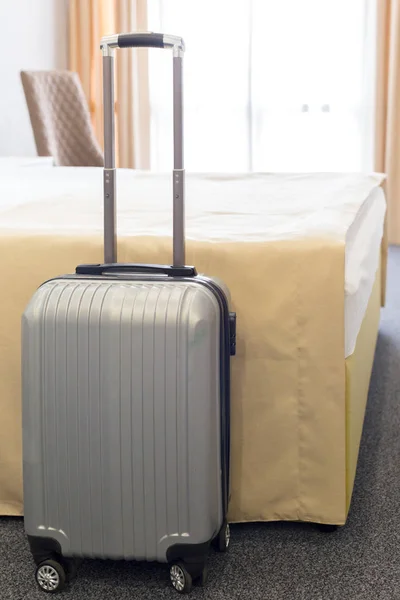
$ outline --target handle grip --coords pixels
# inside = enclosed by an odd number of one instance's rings
[[[131,48],[135,47],[158,48],[173,48],[175,50],[184,52],[185,48],[184,42],[182,38],[178,36],[166,34],[150,32],[129,32],[131,33],[109,35],[102,37],[100,45],[104,55],[108,56],[110,55],[109,50],[115,48]]]
[[[99,276],[105,273],[120,273],[143,274],[147,274],[166,275],[172,277],[193,277],[198,274],[194,266],[175,266],[151,264],[133,264],[125,263],[121,264],[117,263],[105,263],[103,264],[84,264],[76,266],[76,274],[83,275],[97,275]]]
[[[118,47],[121,48],[145,47],[152,48],[150,47],[159,48],[164,48],[164,35],[159,33],[129,33],[125,34],[118,34]]]

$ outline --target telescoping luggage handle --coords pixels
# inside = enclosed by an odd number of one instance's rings
[[[116,219],[115,139],[114,98],[114,48],[121,48],[145,47],[150,48],[165,48],[173,50],[173,106],[174,140],[173,191],[173,266],[185,266],[184,206],[185,200],[185,191],[183,153],[183,94],[182,75],[184,43],[180,37],[158,33],[146,32],[148,33],[135,33],[119,34],[103,37],[100,44],[103,54],[103,95],[104,117],[104,263],[114,265],[117,261]]]

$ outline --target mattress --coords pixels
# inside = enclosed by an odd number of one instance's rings
[[[326,235],[340,239],[345,231],[345,330],[344,357],[353,353],[378,266],[386,205],[383,191],[379,186],[383,176],[376,174],[369,176],[353,174],[279,174],[214,175],[190,175],[187,180],[187,235],[189,239],[220,241],[237,240],[252,242],[305,236]],[[102,177],[99,168],[62,168],[40,167],[34,169],[4,168],[0,164],[1,173],[0,228],[4,233],[8,230],[28,230],[32,232],[87,233],[99,232],[102,227]],[[166,236],[171,232],[170,195],[170,176],[120,170],[118,175],[119,221],[118,227],[120,235]]]

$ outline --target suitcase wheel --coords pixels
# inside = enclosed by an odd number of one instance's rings
[[[62,564],[66,574],[66,583],[69,583],[77,577],[78,568],[83,560],[81,559],[72,558],[68,558],[62,557]]]
[[[173,586],[177,592],[182,593],[189,593],[192,588],[192,578],[185,566],[183,562],[177,562],[170,567],[170,579]]]
[[[207,582],[208,578],[208,569],[205,565],[197,581],[200,586],[205,586]]]
[[[216,550],[220,552],[227,552],[229,548],[230,542],[230,527],[228,522],[224,522],[218,534],[213,543]]]
[[[63,589],[66,579],[66,574],[62,565],[54,560],[50,559],[40,563],[37,568],[35,575],[36,581],[40,589],[47,593],[55,593]]]

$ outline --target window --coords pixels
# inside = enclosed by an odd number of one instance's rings
[[[188,171],[350,171],[369,170],[372,166],[372,127],[374,76],[374,27],[373,0],[236,0],[149,0],[149,29],[183,35],[187,49],[184,68],[185,94],[185,162]],[[149,52],[151,121],[151,166],[157,170],[168,170],[172,163],[172,59],[168,52]]]

